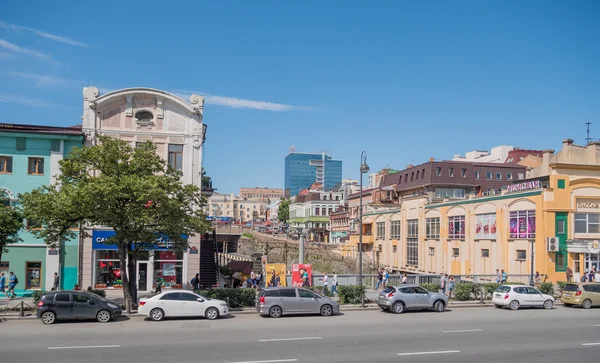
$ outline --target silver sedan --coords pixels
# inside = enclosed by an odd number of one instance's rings
[[[420,286],[417,285],[403,284],[398,287],[393,287],[389,286],[384,290],[380,294],[377,301],[378,306],[384,311],[391,311],[399,315],[407,310],[433,310],[439,312],[443,312],[448,303],[448,297],[443,294],[429,292]]]
[[[290,287],[285,287],[281,288],[269,288],[262,290],[258,296],[257,307],[257,311],[262,315],[277,318],[283,315],[306,314],[319,314],[323,316],[330,316],[339,313],[340,308],[338,303],[326,297],[321,296],[307,289]]]

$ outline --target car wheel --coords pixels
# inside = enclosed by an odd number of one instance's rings
[[[219,317],[219,313],[218,309],[214,307],[209,307],[205,312],[205,318],[209,320],[214,320],[218,318]]]
[[[587,309],[591,308],[592,304],[591,300],[587,299],[585,300],[584,300],[582,304],[582,308]]]
[[[549,299],[545,301],[543,305],[544,309],[545,309],[549,310],[553,308],[553,301]]]
[[[105,310],[102,310],[98,312],[96,318],[98,322],[102,323],[106,323],[110,321],[111,319],[111,315],[109,311]]]
[[[434,306],[434,310],[437,312],[443,312],[445,308],[445,306],[443,302],[439,300],[435,302]]]
[[[42,322],[46,325],[50,325],[55,323],[56,321],[56,316],[53,312],[47,311],[48,312],[44,312],[41,316]]]
[[[405,305],[401,302],[395,302],[392,307],[392,311],[396,314],[400,314],[404,312],[405,310]]]
[[[518,301],[514,300],[510,302],[509,306],[510,310],[518,310],[520,305]]]
[[[274,306],[269,309],[269,316],[273,318],[278,318],[282,316],[282,311],[281,307],[277,306]]]
[[[164,312],[163,310],[159,308],[154,308],[156,309],[151,310],[150,314],[150,318],[154,321],[161,321],[164,317]]]
[[[323,305],[320,310],[320,314],[323,316],[329,316],[333,315],[333,309],[331,305]]]

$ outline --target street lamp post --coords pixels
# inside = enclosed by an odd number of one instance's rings
[[[367,155],[365,151],[362,151],[361,155],[360,176],[360,181],[359,216],[359,279],[358,283],[361,287],[363,284],[363,279],[362,256],[363,248],[362,241],[363,227],[362,229],[363,211],[363,174],[368,173],[369,167],[366,162],[367,158]],[[361,307],[365,308],[364,307],[364,293],[361,293]]]

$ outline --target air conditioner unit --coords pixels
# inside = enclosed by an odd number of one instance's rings
[[[549,252],[558,252],[559,250],[559,239],[556,237],[549,237],[548,239],[548,243],[547,247]]]

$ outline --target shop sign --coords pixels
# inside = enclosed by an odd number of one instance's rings
[[[113,237],[117,234],[111,230],[92,230],[92,249],[105,250],[118,250],[117,245],[112,243],[108,243],[109,238]],[[148,243],[136,242],[136,243],[145,245],[146,249],[165,250],[172,249],[174,246],[174,242],[167,237],[162,237],[162,236],[156,239],[155,243]],[[186,235],[182,237],[187,238]]]
[[[596,200],[586,200],[578,199],[576,205],[578,211],[582,211],[597,212],[600,208],[600,201]]]
[[[507,192],[523,191],[526,190],[537,189],[541,188],[541,183],[540,179],[535,181],[531,181],[515,184],[513,184],[505,186]]]
[[[192,254],[198,254],[198,250],[196,246],[192,246],[189,250],[189,253]]]
[[[55,248],[52,248],[48,249],[48,255],[58,255],[59,250]]]
[[[588,252],[596,254],[600,253],[600,241],[596,240],[594,241],[592,241],[587,244],[587,248]]]

